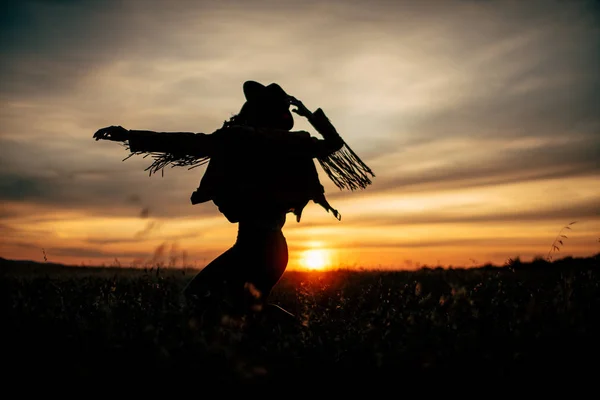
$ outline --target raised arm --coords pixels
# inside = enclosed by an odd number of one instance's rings
[[[317,139],[316,157],[324,157],[339,150],[343,147],[344,142],[321,108],[318,108],[315,112],[310,114],[307,118],[313,127],[322,135],[324,139]]]
[[[302,103],[294,97],[290,96],[290,104],[294,105],[298,108],[292,111],[302,116],[305,116],[317,131],[322,134],[325,139],[320,147],[318,158],[319,162],[330,179],[341,189],[348,189],[353,190],[359,188],[363,188],[372,183],[369,175],[375,177],[374,173],[342,139],[321,109],[318,109],[315,113],[311,113]]]
[[[305,117],[318,132],[322,135],[324,139],[311,138],[314,144],[312,145],[314,154],[313,157],[322,158],[327,156],[343,148],[344,142],[321,108],[319,108],[313,113],[299,100],[292,96],[289,96],[289,103],[297,108],[291,111],[301,116]]]
[[[180,132],[158,132],[143,130],[128,130],[120,126],[111,126],[98,130],[93,137],[97,140],[108,140],[126,142],[127,140],[131,152],[166,153],[197,156],[198,157],[205,157],[211,155],[214,147],[212,135],[202,133]]]
[[[320,108],[312,114],[301,102],[290,96],[291,100],[291,104],[298,108],[291,111],[301,116],[306,117],[311,124],[323,137],[323,139],[319,139],[304,131],[293,131],[279,130],[270,128],[266,129],[258,128],[239,128],[240,135],[235,140],[242,146],[257,146],[262,149],[268,149],[269,152],[276,152],[283,155],[288,154],[292,156],[301,156],[313,158],[323,158],[339,150],[344,146],[344,142],[322,110]]]

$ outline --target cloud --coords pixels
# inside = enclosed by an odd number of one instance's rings
[[[56,248],[46,249],[49,257],[56,256],[80,257],[81,258],[98,258],[103,259],[116,257],[126,258],[141,258],[149,256],[146,252],[126,251],[108,251],[97,249],[74,247],[60,247]]]
[[[489,205],[482,210],[477,207],[478,203],[461,207],[441,207],[441,210],[425,207],[424,211],[405,210],[400,206],[393,212],[385,210],[381,210],[376,207],[366,209],[347,218],[343,218],[341,225],[333,225],[326,219],[303,221],[301,225],[289,224],[288,231],[299,231],[316,228],[348,229],[359,230],[365,227],[378,227],[383,228],[396,226],[400,227],[447,224],[471,224],[481,227],[504,223],[519,223],[528,222],[535,223],[576,220],[597,222],[600,218],[600,195],[590,198],[554,204],[520,210],[513,210],[493,205]],[[464,211],[470,208],[471,212]],[[341,206],[339,210],[343,213]]]
[[[0,224],[0,235],[2,235],[4,237],[15,234],[19,231],[18,230],[12,227],[5,224]]]
[[[501,211],[497,212],[489,211],[484,214],[475,214],[453,215],[435,212],[422,213],[402,216],[396,215],[391,215],[387,217],[361,218],[356,219],[352,222],[358,226],[371,225],[385,226],[394,225],[442,224],[470,223],[487,224],[501,222],[535,222],[564,221],[576,219],[590,221],[594,221],[600,219],[600,196],[591,200],[577,201],[566,204],[562,204],[551,207],[545,207],[541,209],[531,209],[523,211],[511,211],[513,212]]]
[[[372,164],[374,171],[381,171],[375,179],[373,186],[367,189],[370,194],[389,191],[406,193],[406,191],[433,191],[437,190],[492,186],[512,183],[562,178],[566,179],[581,176],[597,176],[600,172],[600,166],[597,161],[600,156],[600,143],[593,139],[571,140],[545,143],[534,140],[529,142],[521,140],[516,142],[515,148],[511,148],[511,141],[487,140],[471,140],[453,145],[451,140],[441,141],[440,145],[422,146],[411,151],[401,152],[395,156],[398,161],[393,165],[386,165],[387,160]],[[340,197],[339,192],[332,192],[331,198]],[[414,161],[418,169],[411,169]],[[434,163],[431,168],[427,163]]]
[[[140,206],[130,199],[145,199],[146,207],[153,210],[154,217],[192,215],[213,215],[211,208],[200,206],[192,207],[189,198],[198,185],[202,170],[198,169],[191,171],[182,168],[166,170],[164,178],[159,175],[150,176],[142,170],[150,163],[145,160],[133,159],[123,162],[112,154],[107,162],[89,155],[93,150],[82,149],[53,156],[50,145],[44,143],[28,142],[18,142],[0,138],[0,155],[9,163],[9,167],[0,173],[0,199],[4,201],[18,201],[38,204],[42,206],[53,205],[58,208],[78,209],[106,215],[140,215]],[[87,157],[91,162],[84,161]]]
[[[154,231],[160,229],[161,223],[158,221],[149,221],[146,225],[142,230],[135,233],[135,238],[137,239],[141,239],[146,237],[152,233]]]
[[[8,226],[20,218],[33,222],[70,212],[83,216],[144,217],[150,209],[154,220],[219,217],[218,210],[211,203],[192,207],[189,198],[204,170],[168,169],[164,177],[148,177],[144,170],[150,162],[139,157],[120,162],[128,154],[114,143],[92,141],[91,134],[102,126],[117,124],[135,130],[212,132],[241,107],[244,100],[241,85],[247,79],[279,83],[312,109],[322,107],[345,139],[377,175],[372,186],[360,194],[337,191],[321,172],[329,199],[350,205],[364,196],[401,196],[409,193],[435,197],[437,191],[470,190],[562,179],[566,186],[577,190],[581,177],[598,177],[600,77],[600,42],[598,2],[589,1],[552,3],[533,1],[504,4],[474,1],[444,2],[334,1],[170,2],[150,0],[109,2],[81,1],[25,1],[8,4],[0,15],[0,196],[0,222]],[[506,213],[491,209],[472,221],[490,223],[523,218],[539,221],[553,217],[550,209],[536,209],[532,202],[530,209]],[[410,215],[408,224],[452,221],[453,215]],[[595,213],[588,197],[577,200],[573,210],[590,217]],[[307,122],[296,118],[296,128],[315,132]],[[375,218],[372,222],[386,226],[388,220]],[[391,223],[403,223],[394,217]]]
[[[533,239],[519,239],[518,241],[512,238],[484,237],[478,238],[470,238],[454,239],[450,238],[435,240],[421,240],[417,241],[403,240],[384,242],[369,243],[364,241],[345,243],[336,249],[355,249],[359,247],[367,249],[389,249],[398,251],[408,249],[420,249],[446,247],[462,247],[489,246],[489,243],[495,243],[497,247],[514,246],[518,242],[518,246],[538,246],[548,244],[548,240],[539,238]]]
[[[118,2],[101,2],[89,1],[28,1],[12,2],[3,8],[3,16],[12,23],[2,25],[2,35],[1,49],[3,54],[7,55],[0,64],[0,73],[4,76],[9,75],[18,79],[0,80],[0,91],[4,96],[17,94],[21,97],[35,95],[42,96],[54,95],[70,91],[79,79],[93,71],[96,65],[105,62],[108,53],[115,57],[122,56],[123,47],[127,42],[127,16]]]
[[[148,207],[144,207],[141,211],[140,214],[140,218],[144,219],[148,218],[150,212]]]
[[[133,238],[118,237],[102,238],[90,238],[83,240],[87,243],[95,245],[106,245],[126,243],[140,244],[150,239],[146,237],[147,233],[145,235],[140,235],[136,234]],[[190,232],[184,232],[180,234],[174,235],[161,235],[158,237],[162,240],[169,241],[186,240],[198,238],[205,235],[201,232]]]

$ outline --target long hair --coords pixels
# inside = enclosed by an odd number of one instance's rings
[[[249,126],[248,121],[246,117],[240,112],[240,113],[232,115],[229,120],[225,120],[222,125],[221,129],[229,128],[233,126]]]

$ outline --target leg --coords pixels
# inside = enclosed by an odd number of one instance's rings
[[[261,291],[263,299],[266,301],[273,288],[281,278],[287,267],[289,257],[286,239],[280,231],[268,237],[266,241],[263,245],[261,254],[258,258],[260,265],[257,265],[248,279],[255,284],[257,288]]]
[[[255,293],[254,299],[250,296],[251,302],[261,310],[261,315],[269,319],[279,320],[288,322],[295,319],[294,315],[274,304],[268,303],[268,298],[273,288],[281,278],[287,266],[288,260],[288,251],[286,239],[281,232],[276,232],[264,237],[262,243],[253,243],[254,255],[253,259],[254,263],[248,266],[246,273],[246,280],[251,283],[257,291],[250,291]]]
[[[204,268],[188,283],[183,292],[186,301],[196,308],[204,309],[212,306],[216,306],[223,298],[225,294],[226,281],[231,276],[239,261],[238,253],[234,246],[215,259]]]

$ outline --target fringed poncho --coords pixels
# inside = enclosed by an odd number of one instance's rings
[[[146,169],[151,174],[161,171],[168,165],[194,168],[209,162],[199,187],[192,195],[191,202],[197,204],[212,200],[222,213],[232,222],[238,222],[245,214],[272,210],[295,213],[298,222],[304,207],[311,200],[332,212],[335,217],[340,219],[339,213],[329,205],[324,195],[324,189],[319,180],[313,159],[317,159],[325,172],[338,188],[353,190],[367,187],[375,175],[367,165],[354,153],[337,132],[322,110],[318,108],[308,120],[324,139],[318,139],[303,131],[288,131],[235,126],[224,127],[210,134],[198,133],[160,133],[148,131],[130,131],[130,138],[127,144],[132,154],[152,155],[153,163]]]

